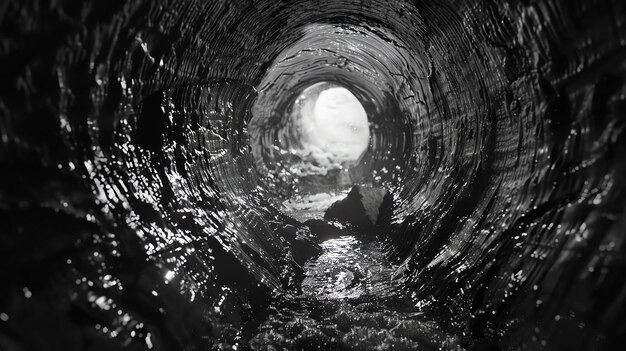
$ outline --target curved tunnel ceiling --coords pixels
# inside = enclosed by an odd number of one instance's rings
[[[293,173],[271,178],[267,167],[280,161],[273,147],[295,98],[308,86],[329,81],[349,89],[361,103],[370,121],[371,144],[358,165],[350,169],[350,179],[389,189],[394,205],[386,212],[384,248],[396,265],[400,292],[422,309],[437,312],[466,338],[495,340],[502,348],[553,349],[620,349],[626,334],[625,223],[625,137],[626,7],[621,1],[524,1],[520,2],[422,1],[148,1],[8,2],[0,6],[0,82],[0,207],[1,253],[0,344],[16,349],[81,349],[94,343],[106,348],[208,349],[221,343],[243,342],[266,313],[269,297],[295,289],[303,271],[293,254],[296,244],[316,249],[305,226],[280,211],[277,201],[294,193]],[[280,231],[288,224],[298,229],[292,238]]]

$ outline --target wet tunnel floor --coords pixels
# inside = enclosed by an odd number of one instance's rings
[[[322,244],[323,253],[320,257],[307,263],[304,268],[306,276],[302,284],[303,293],[314,298],[340,299],[373,296],[390,296],[393,292],[394,281],[393,277],[394,269],[384,257],[377,242],[371,239],[364,239],[349,235],[338,238],[326,240]]]
[[[281,295],[276,297],[267,320],[259,327],[259,333],[248,343],[253,350],[462,350],[457,337],[446,334],[434,320],[430,319],[411,303],[397,294],[397,281],[394,277],[395,267],[387,261],[377,241],[371,238],[364,238],[353,235],[347,235],[322,242],[323,253],[318,257],[305,263],[305,276],[300,295]],[[301,200],[306,203],[291,203],[294,217],[321,218],[323,214],[320,209],[328,205],[329,196],[318,196]]]

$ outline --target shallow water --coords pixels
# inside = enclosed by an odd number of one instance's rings
[[[343,236],[321,242],[322,251],[320,255],[309,260],[304,266],[304,279],[301,286],[301,293],[276,296],[270,308],[273,312],[259,327],[260,333],[253,337],[247,347],[257,350],[285,349],[312,350],[462,350],[460,337],[443,330],[432,315],[428,317],[410,298],[400,296],[399,280],[395,276],[397,267],[388,262],[377,240],[371,233],[363,234],[356,229],[346,230]],[[289,201],[290,214],[298,218],[321,219],[330,199],[343,198],[345,192],[338,195],[323,193],[300,197]],[[297,209],[302,209],[303,213],[299,214]]]
[[[337,299],[367,297],[375,297],[384,298],[393,294],[394,289],[399,282],[394,277],[395,268],[385,259],[385,256],[376,240],[371,238],[361,238],[350,235],[338,238],[326,240],[321,245],[323,251],[320,257],[307,263],[305,267],[305,276],[302,286],[303,294],[322,299]]]

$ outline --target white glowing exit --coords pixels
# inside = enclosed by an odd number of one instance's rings
[[[301,112],[301,121],[302,147],[312,155],[321,153],[320,158],[325,158],[346,166],[358,160],[368,147],[370,134],[367,114],[360,102],[347,88],[334,86],[321,91],[315,100],[315,94],[308,95],[306,91],[302,94],[313,101],[305,101]],[[313,89],[317,86],[313,86],[308,89]]]

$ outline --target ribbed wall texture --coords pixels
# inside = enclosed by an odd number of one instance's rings
[[[617,350],[626,340],[626,243],[626,2],[598,1],[284,1],[4,1],[0,6],[0,347],[9,350],[145,349],[204,350],[235,340],[245,342],[264,318],[269,297],[298,288],[303,268],[293,260],[296,249],[319,250],[305,227],[279,211],[276,202],[293,193],[293,175],[271,176],[282,159],[272,147],[294,98],[309,84],[330,80],[349,88],[360,99],[371,121],[371,145],[359,165],[350,171],[352,179],[389,188],[395,201],[385,214],[382,241],[397,269],[403,295],[472,338],[496,340],[503,348]],[[299,228],[295,238],[279,234],[285,223]],[[329,183],[323,176],[306,180],[310,189]]]

